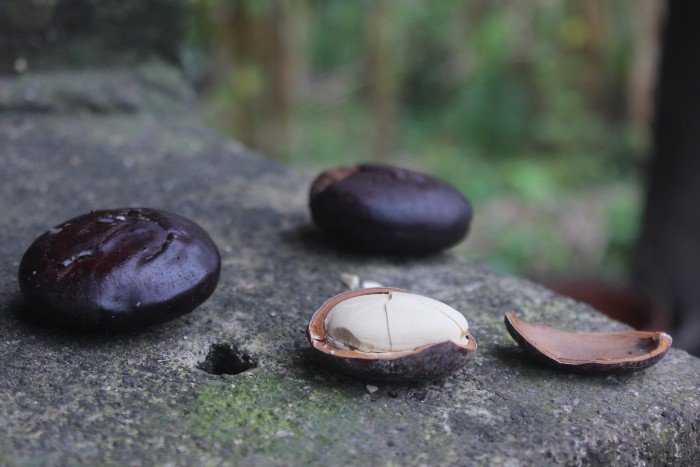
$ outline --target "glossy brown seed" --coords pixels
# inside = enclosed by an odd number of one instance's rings
[[[661,332],[631,331],[613,332],[586,332],[574,333],[558,330],[542,324],[528,323],[519,319],[514,313],[508,312],[504,319],[506,327],[513,338],[529,355],[542,362],[562,369],[574,372],[596,374],[631,372],[648,368],[662,359],[673,342],[669,335]]]
[[[207,299],[216,288],[220,271],[220,258],[217,248],[207,233],[194,222],[173,213],[141,208],[131,208],[91,212],[58,225],[42,235],[28,248],[21,261],[18,276],[20,288],[27,305],[25,313],[39,322],[77,330],[123,331],[169,320],[193,310]]]
[[[436,252],[454,245],[462,240],[468,233],[473,210],[466,198],[457,190],[446,182],[414,171],[378,164],[363,164],[356,166],[335,168],[320,174],[313,183],[310,192],[310,207],[313,219],[318,226],[341,244],[354,249],[367,252],[409,255],[420,255]]]
[[[409,293],[400,289],[392,288],[373,288],[349,291],[338,295],[325,302],[315,313],[311,319],[307,331],[307,337],[316,354],[323,362],[340,371],[353,376],[370,380],[399,382],[435,379],[445,376],[468,362],[477,348],[477,343],[474,337],[465,330],[463,334],[465,343],[457,343],[450,340],[421,346],[410,350],[379,352],[362,351],[339,344],[329,336],[326,319],[331,311],[340,303],[353,298],[372,294]]]

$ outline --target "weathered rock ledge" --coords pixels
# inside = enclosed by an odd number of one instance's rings
[[[153,88],[152,69],[34,76],[0,80],[0,234],[0,441],[0,464],[288,464],[538,464],[694,464],[700,456],[700,360],[673,349],[660,364],[644,372],[627,376],[587,377],[553,371],[526,358],[501,324],[504,311],[513,310],[532,320],[544,320],[564,328],[599,329],[623,328],[583,305],[567,300],[524,280],[499,276],[482,267],[445,254],[422,260],[371,258],[339,252],[310,226],[306,205],[307,180],[205,130],[176,99],[178,85]],[[22,253],[36,236],[59,222],[88,210],[131,205],[164,208],[188,216],[209,230],[223,253],[222,280],[213,297],[193,314],[165,325],[117,337],[75,335],[36,326],[16,318],[20,302],[15,273]],[[312,313],[326,298],[344,289],[339,277],[343,271],[438,298],[466,314],[480,347],[474,362],[445,380],[407,386],[382,384],[371,394],[365,383],[324,371],[310,359],[304,329]],[[207,374],[236,364],[229,352],[256,366],[236,376]]]

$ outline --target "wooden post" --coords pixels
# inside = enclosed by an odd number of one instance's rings
[[[685,0],[670,0],[662,47],[662,55],[657,92],[657,103],[654,126],[654,151],[649,172],[650,177],[642,229],[638,247],[636,278],[638,285],[656,294],[671,305],[675,314],[672,332],[675,345],[700,355],[700,59],[700,4]]]

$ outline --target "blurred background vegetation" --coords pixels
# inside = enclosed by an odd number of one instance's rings
[[[185,70],[200,92],[202,114],[213,127],[276,159],[312,175],[331,166],[369,160],[384,161],[433,174],[452,182],[474,203],[476,214],[469,240],[455,249],[458,254],[488,262],[496,269],[537,278],[586,277],[622,278],[627,275],[643,202],[643,171],[649,149],[651,102],[658,51],[658,31],[663,8],[661,0],[539,0],[530,2],[439,0],[311,0],[269,1],[193,0],[195,13],[184,58]]]

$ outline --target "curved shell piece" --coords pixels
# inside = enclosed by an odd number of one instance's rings
[[[672,344],[672,337],[662,332],[631,331],[611,332],[587,332],[575,333],[563,331],[541,324],[523,322],[513,312],[505,313],[504,320],[506,327],[513,338],[526,352],[539,361],[565,370],[582,373],[618,373],[636,371],[650,367],[662,359]]]

